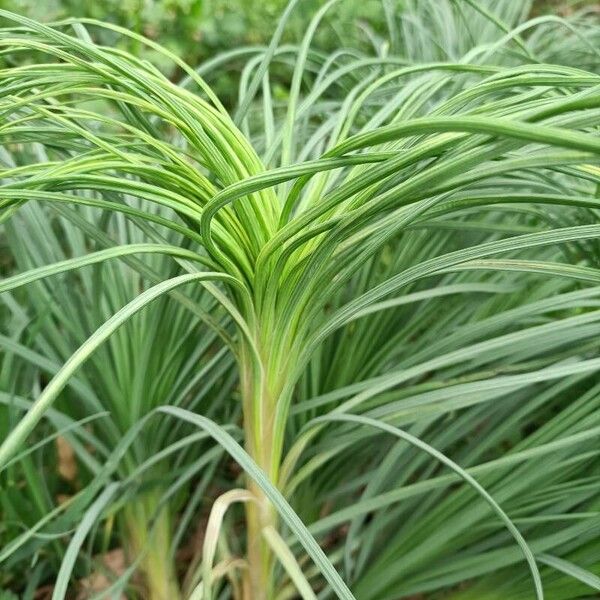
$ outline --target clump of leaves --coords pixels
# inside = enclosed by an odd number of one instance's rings
[[[499,3],[498,12],[474,1],[416,3],[402,15],[449,35],[434,44],[447,57],[419,60],[405,51],[395,14],[388,11],[389,44],[374,36],[375,57],[344,49],[329,55],[310,49],[318,24],[337,3],[331,0],[314,15],[299,46],[279,46],[289,6],[269,48],[250,56],[240,81],[239,105],[230,115],[205,81],[236,54],[231,52],[203,66],[200,75],[156,44],[113,26],[105,26],[162,52],[187,73],[188,79],[177,86],[146,61],[92,42],[90,35],[101,23],[74,20],[52,28],[2,11],[15,25],[2,31],[0,41],[9,53],[36,52],[35,63],[2,69],[2,141],[5,151],[0,198],[21,272],[0,283],[5,294],[28,284],[36,294],[6,301],[22,319],[4,345],[36,367],[22,378],[7,372],[4,387],[30,388],[27,398],[5,393],[10,419],[0,461],[25,478],[24,444],[46,416],[52,425],[91,435],[71,421],[78,401],[81,420],[108,408],[107,432],[93,424],[94,446],[106,449],[103,462],[91,454],[90,478],[67,505],[54,508],[10,542],[0,559],[10,562],[41,531],[53,537],[60,560],[53,597],[63,599],[85,539],[97,547],[100,522],[109,546],[112,516],[118,512],[126,521],[120,540],[131,548],[131,569],[114,581],[113,590],[123,590],[137,567],[145,576],[145,598],[211,598],[221,592],[239,598],[325,597],[391,599],[443,589],[480,577],[479,597],[496,592],[490,577],[503,568],[511,572],[505,597],[564,590],[563,576],[577,582],[573,590],[598,588],[598,488],[600,276],[589,251],[598,236],[600,77],[589,69],[545,63],[538,38],[521,35],[528,29],[558,25],[569,29],[568,48],[587,66],[600,65],[597,23],[579,33],[567,22],[545,18],[522,25],[512,2]],[[196,568],[178,579],[175,550],[209,483],[226,490],[212,503]],[[289,68],[291,84],[283,103],[270,88],[272,70]],[[79,520],[66,549],[55,539],[64,515]],[[242,475],[226,474],[218,459],[223,449],[241,466]],[[131,492],[141,472],[159,464],[144,489]],[[32,326],[22,312],[31,300],[39,324]],[[198,397],[195,369],[210,383]],[[244,505],[242,542],[235,505]],[[185,500],[174,501],[175,492],[186,487]],[[41,386],[37,371],[53,374]],[[465,52],[455,40],[472,39]],[[55,288],[59,276],[72,285]]]

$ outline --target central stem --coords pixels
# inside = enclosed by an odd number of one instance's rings
[[[250,597],[244,600],[269,600],[274,597],[273,564],[273,554],[262,533],[265,527],[271,525],[276,527],[277,519],[261,489],[249,480],[248,487],[259,501],[246,503],[247,539],[247,553]]]
[[[280,461],[279,451],[275,446],[274,424],[275,408],[281,394],[283,374],[279,372],[274,372],[269,360],[263,356],[258,362],[256,354],[249,351],[243,355],[240,367],[240,379],[243,409],[246,450],[268,477],[272,484],[276,486]],[[248,584],[251,595],[248,600],[271,600],[275,595],[275,584],[273,576],[274,559],[272,551],[262,533],[267,526],[277,527],[277,514],[264,492],[249,476],[247,486],[256,498],[256,502],[246,503],[247,536]]]

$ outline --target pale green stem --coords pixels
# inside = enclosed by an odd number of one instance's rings
[[[156,514],[159,497],[157,493],[149,493],[143,497],[128,503],[124,510],[124,520],[128,535],[127,539],[129,558],[132,560],[141,555],[139,570],[145,590],[144,598],[148,600],[178,600],[182,598],[175,571],[175,566],[170,555],[172,544],[172,535],[171,518],[167,508],[163,508]]]

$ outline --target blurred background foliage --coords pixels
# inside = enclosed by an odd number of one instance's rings
[[[87,17],[115,23],[157,41],[194,66],[218,52],[246,45],[267,43],[288,0],[17,0],[0,0],[0,7],[17,12],[43,22],[55,21],[70,17]],[[341,4],[335,15],[334,23],[330,20],[327,28],[322,28],[321,45],[331,46],[339,43],[338,36],[351,29],[344,26],[349,20],[367,19],[371,22],[383,18],[380,0],[350,0]],[[323,0],[304,0],[294,12],[293,18],[286,29],[286,35],[289,41],[298,39],[316,9],[323,4]],[[137,54],[142,50],[136,43],[118,36],[97,40],[102,43],[114,44]],[[157,61],[166,69],[171,69],[173,65],[154,53],[144,50],[150,60]]]
[[[8,9],[43,22],[50,22],[72,17],[85,17],[111,22],[157,41],[195,67],[217,53],[242,46],[268,43],[282,12],[289,0],[0,0],[0,8]],[[380,0],[345,0],[333,11],[320,29],[315,46],[328,50],[345,44],[370,43],[379,28],[385,29],[385,19]],[[175,80],[179,75],[171,63],[163,57],[132,40],[102,31],[97,42],[119,47],[145,57],[162,67]],[[298,41],[315,10],[324,4],[325,0],[303,0],[295,10],[286,28],[285,41]],[[600,8],[599,0],[534,0],[532,10],[533,16],[545,13],[564,14],[585,6],[596,5]],[[398,12],[412,0],[396,0]],[[363,40],[348,39],[357,29]]]
[[[85,17],[113,23],[158,42],[193,66],[198,66],[208,59],[225,51],[246,46],[268,44],[288,0],[0,0],[0,7],[46,23],[54,22],[71,17]],[[385,20],[381,0],[346,0],[326,17],[315,38],[315,46],[326,51],[341,46],[358,47],[371,44],[378,29],[385,30]],[[157,66],[173,81],[180,80],[182,71],[162,55],[129,38],[100,29],[90,32],[97,43],[120,48],[147,59]],[[286,27],[283,41],[292,43],[300,40],[310,19],[325,0],[302,0],[295,9]],[[228,63],[210,83],[226,106],[234,104],[242,59],[239,64],[234,61]],[[399,6],[406,0],[396,0]],[[361,38],[356,40],[357,29]]]

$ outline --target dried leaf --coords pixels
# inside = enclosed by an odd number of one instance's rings
[[[80,591],[77,596],[77,600],[86,600],[109,588],[111,584],[111,580],[123,574],[126,568],[125,552],[119,548],[108,552],[101,556],[96,557],[102,566],[95,572],[80,581]],[[113,597],[106,596],[106,599],[102,598],[102,600],[113,600]],[[126,600],[125,596],[121,594],[120,599]]]
[[[58,472],[63,479],[67,481],[72,482],[76,479],[78,471],[75,455],[73,449],[68,442],[63,436],[58,436],[56,440],[57,453],[58,457]]]

